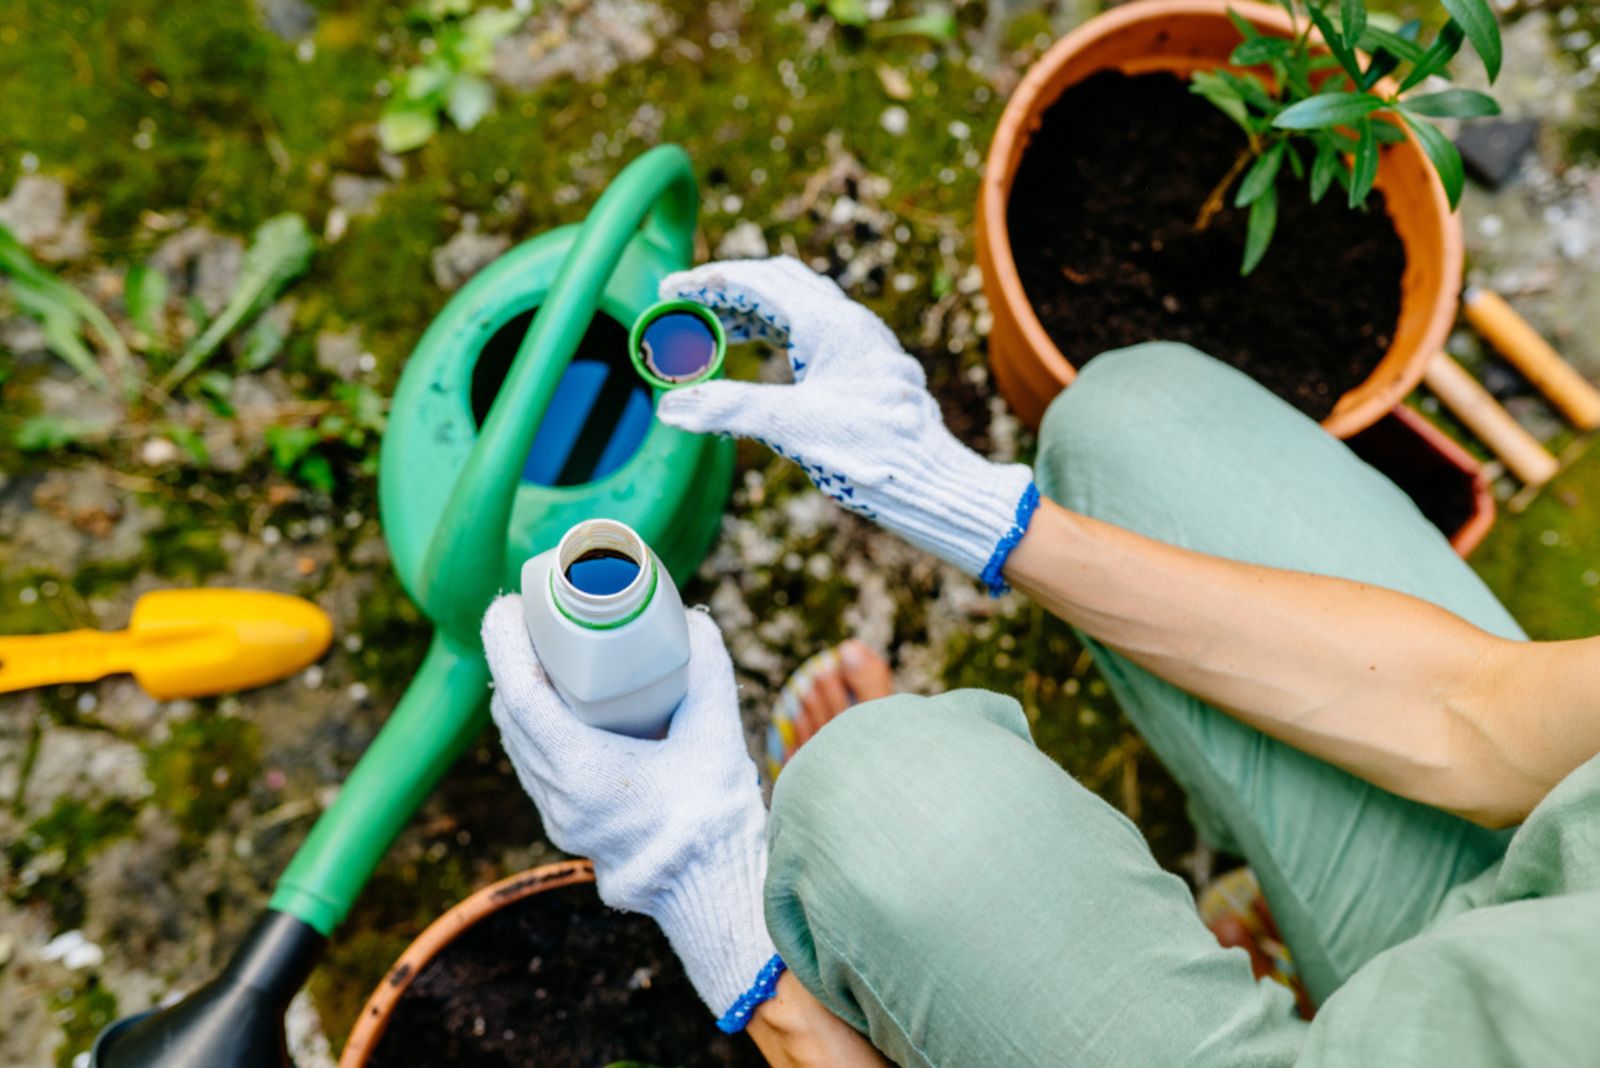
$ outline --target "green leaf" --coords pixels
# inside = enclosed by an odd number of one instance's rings
[[[129,317],[136,329],[147,338],[153,338],[159,331],[158,317],[165,305],[170,289],[168,280],[162,271],[143,264],[135,264],[128,269],[124,284],[124,303]]]
[[[1312,203],[1319,203],[1326,194],[1337,174],[1342,171],[1342,163],[1339,153],[1332,143],[1324,141],[1318,144],[1309,179],[1309,192]]]
[[[295,469],[295,477],[305,484],[318,491],[331,494],[335,487],[335,479],[329,460],[320,453],[313,453],[305,458]]]
[[[1451,117],[1464,118],[1500,115],[1500,107],[1493,98],[1484,93],[1467,89],[1453,88],[1448,90],[1404,98],[1401,102],[1401,109],[1412,114],[1434,117]]]
[[[1460,25],[1474,49],[1482,60],[1491,84],[1497,78],[1502,60],[1502,44],[1498,25],[1493,12],[1487,0],[1442,0],[1442,4],[1449,13],[1453,21]]]
[[[1341,24],[1344,40],[1348,42],[1359,41],[1367,23],[1367,14],[1364,0],[1341,0],[1340,6]]]
[[[246,336],[240,363],[244,370],[257,371],[269,365],[283,348],[287,337],[271,316],[264,316],[258,319]]]
[[[867,33],[870,38],[879,39],[898,37],[918,37],[941,42],[952,41],[958,34],[958,24],[953,14],[948,9],[937,9],[912,17],[876,24],[869,27]]]
[[[1253,203],[1272,188],[1288,147],[1287,141],[1279,140],[1259,156],[1246,173],[1234,200],[1235,207],[1243,207]]]
[[[423,145],[433,137],[439,127],[436,109],[430,105],[421,105],[402,100],[390,102],[384,109],[378,125],[379,142],[385,151],[395,154],[411,151]]]
[[[1400,143],[1406,140],[1404,131],[1393,123],[1382,121],[1375,121],[1373,125],[1373,132],[1380,144]],[[1374,114],[1389,114],[1386,112]]]
[[[1307,13],[1321,35],[1330,52],[1353,80],[1359,81],[1361,74],[1359,62],[1349,43],[1342,37],[1316,3],[1312,1],[1307,8]]]
[[[1275,186],[1269,186],[1264,194],[1252,203],[1248,218],[1244,253],[1240,271],[1240,276],[1248,276],[1262,260],[1272,239],[1277,220],[1278,195]]]
[[[1229,61],[1235,65],[1245,67],[1261,65],[1277,61],[1287,61],[1292,47],[1289,42],[1278,38],[1264,37],[1257,37],[1243,42],[1234,49]]]
[[[0,223],[0,275],[10,279],[9,291],[20,309],[40,322],[48,348],[101,390],[109,388],[110,383],[80,335],[92,332],[126,382],[130,356],[125,342],[105,313],[89,298],[36,263],[26,249],[4,225]]]
[[[1425,53],[1424,47],[1400,33],[1394,33],[1369,24],[1360,41],[1360,48],[1374,54],[1380,50],[1390,53],[1400,61],[1414,64],[1420,61]]]
[[[321,440],[321,434],[313,428],[302,426],[269,426],[263,432],[263,439],[271,451],[274,466],[283,473],[290,474],[299,463]]]
[[[1361,120],[1359,137],[1352,166],[1351,178],[1348,188],[1348,204],[1352,209],[1364,203],[1375,181],[1379,159],[1378,139],[1375,133],[1373,120],[1369,118]]]
[[[1460,155],[1454,144],[1436,127],[1426,121],[1403,114],[1404,120],[1415,134],[1439,175],[1453,210],[1458,204],[1464,184],[1464,169]]]
[[[473,129],[490,110],[494,100],[494,91],[487,81],[475,75],[463,74],[457,78],[451,88],[446,110],[451,120],[460,130],[467,131]]]
[[[1459,50],[1465,39],[1464,32],[1458,23],[1451,19],[1441,30],[1437,38],[1414,68],[1401,83],[1400,92],[1405,92],[1444,68]]]
[[[871,21],[871,14],[864,0],[827,0],[825,7],[828,14],[836,23],[844,26],[863,27]]]
[[[1236,90],[1216,72],[1200,71],[1193,76],[1190,91],[1209,101],[1248,133],[1254,132],[1248,109]]]
[[[407,72],[401,88],[400,99],[405,102],[434,104],[443,98],[455,73],[451,65],[441,58],[435,58],[427,62],[411,68]]]
[[[168,424],[163,429],[166,436],[185,452],[196,466],[207,469],[210,465],[211,460],[202,435],[194,429],[177,424]]]
[[[13,444],[23,452],[39,452],[52,451],[75,443],[97,432],[100,428],[89,422],[52,415],[35,415],[24,422],[13,434]]]
[[[1275,116],[1271,125],[1281,129],[1309,130],[1353,124],[1383,106],[1383,101],[1376,97],[1357,92],[1336,92],[1320,94],[1293,104]]]
[[[269,220],[258,227],[246,252],[239,278],[222,312],[188,348],[178,362],[161,380],[160,389],[166,393],[204,363],[233,331],[257,315],[278,296],[280,292],[308,269],[313,253],[313,240],[305,220],[299,214],[287,213]]]
[[[1240,34],[1243,39],[1247,41],[1262,38],[1261,33],[1251,21],[1240,14],[1230,6],[1227,10],[1228,17]]]

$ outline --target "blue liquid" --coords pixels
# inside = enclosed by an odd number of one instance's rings
[[[586,552],[566,568],[565,574],[570,583],[581,592],[595,596],[606,596],[619,593],[628,587],[638,575],[640,569],[639,564],[629,557],[613,550],[595,549]]]
[[[717,349],[715,336],[710,325],[696,313],[674,310],[656,318],[645,327],[640,340],[640,354],[649,369],[663,379],[673,382],[689,381],[706,372],[714,361]]]

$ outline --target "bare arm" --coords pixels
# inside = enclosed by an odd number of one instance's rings
[[[769,1064],[777,1068],[877,1068],[890,1064],[865,1037],[835,1016],[809,993],[790,972],[785,972],[779,979],[776,996],[759,1006],[748,1027],[748,1032]]]
[[[1389,790],[1493,827],[1518,823],[1558,781],[1600,750],[1600,638],[1550,643],[1513,642],[1490,635],[1437,606],[1396,592],[1355,582],[1244,564],[1174,547],[1044,502],[1005,567],[1008,580],[1064,619],[1156,674],[1268,734]]]

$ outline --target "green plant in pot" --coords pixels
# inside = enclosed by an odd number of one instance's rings
[[[1491,84],[1498,74],[1502,56],[1501,34],[1487,0],[1442,0],[1451,17],[1430,41],[1422,40],[1422,23],[1414,19],[1390,30],[1368,15],[1364,0],[1280,0],[1297,30],[1292,40],[1265,34],[1235,12],[1228,13],[1243,38],[1229,60],[1243,72],[1223,68],[1194,74],[1190,88],[1213,103],[1244,130],[1249,145],[1203,205],[1196,228],[1207,227],[1238,178],[1233,206],[1250,210],[1241,274],[1249,274],[1258,266],[1274,235],[1278,217],[1278,182],[1285,172],[1308,183],[1311,201],[1320,201],[1336,183],[1344,189],[1351,209],[1364,207],[1377,177],[1380,145],[1405,140],[1404,126],[1414,133],[1441,179],[1452,208],[1458,204],[1464,180],[1462,159],[1451,140],[1430,120],[1498,115],[1499,107],[1488,94],[1465,88],[1434,89],[1428,81],[1448,76],[1448,65],[1468,42],[1483,62]]]

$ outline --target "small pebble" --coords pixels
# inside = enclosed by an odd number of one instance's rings
[[[909,127],[909,115],[903,107],[892,106],[884,110],[880,118],[880,124],[885,131],[894,136],[900,136],[906,133]]]

